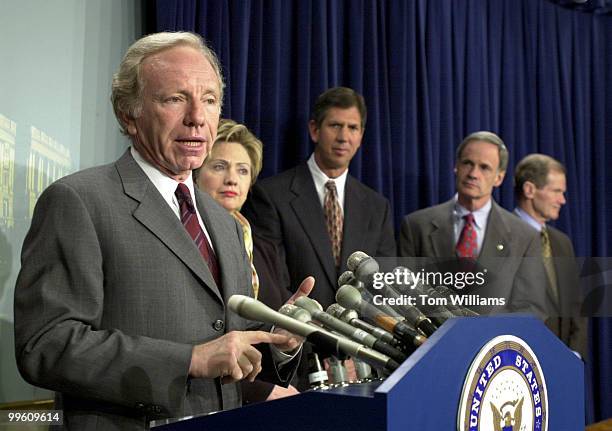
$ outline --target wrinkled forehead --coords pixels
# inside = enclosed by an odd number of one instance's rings
[[[219,78],[207,57],[200,51],[194,48],[187,46],[177,46],[156,53],[149,56],[144,59],[141,64],[141,76],[143,87],[146,88],[151,86],[158,87],[190,85],[197,85],[207,92],[213,92],[218,95],[220,91],[220,85]]]
[[[487,161],[495,168],[499,167],[500,160],[499,149],[496,145],[487,141],[479,140],[473,140],[466,143],[461,152],[459,160],[464,160],[469,159],[475,161]]]

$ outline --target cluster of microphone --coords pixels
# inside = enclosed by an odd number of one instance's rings
[[[448,300],[450,289],[443,287],[433,287],[415,282],[416,278],[411,278],[412,283],[390,285],[374,281],[375,274],[381,271],[377,261],[363,252],[357,251],[350,255],[347,262],[348,270],[339,277],[335,304],[330,305],[326,310],[316,301],[307,297],[300,297],[292,305],[286,304],[277,312],[255,299],[241,295],[233,295],[227,303],[230,309],[245,318],[275,325],[303,337],[315,346],[318,354],[308,358],[310,371],[309,379],[312,387],[325,387],[327,375],[320,362],[318,355],[333,358],[329,362],[329,368],[336,382],[343,382],[346,377],[343,373],[342,361],[348,357],[353,359],[358,380],[370,381],[372,368],[376,370],[377,376],[383,378],[397,369],[404,360],[431,336],[438,327],[448,319],[457,316],[473,316],[477,314],[462,307],[449,305],[453,302]],[[446,301],[431,301],[433,305],[414,306],[398,300],[380,304],[373,299],[378,295],[388,298],[398,299],[403,295],[426,295],[433,298],[446,298]],[[407,268],[399,267],[403,271],[413,275]]]

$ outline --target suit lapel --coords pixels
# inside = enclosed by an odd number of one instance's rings
[[[502,274],[505,260],[500,258],[510,256],[510,238],[511,232],[501,216],[499,206],[492,200],[492,206],[487,223],[485,235],[477,261],[485,267],[490,274]]]
[[[213,243],[217,260],[219,265],[222,283],[223,297],[228,299],[232,294],[239,293],[244,293],[235,289],[239,286],[236,280],[236,268],[247,265],[248,262],[236,261],[237,251],[223,238],[231,238],[232,235],[236,235],[236,226],[234,221],[224,208],[219,207],[212,197],[205,193],[201,192],[196,188],[196,202],[201,216]],[[208,269],[207,265],[204,265],[207,272],[215,287],[217,287]],[[223,220],[228,220],[232,223],[227,223]]]
[[[369,221],[365,214],[370,214],[364,197],[356,185],[356,180],[348,174],[345,190],[343,233],[341,253],[341,264],[340,273],[346,270],[346,262],[351,253],[359,250],[363,250],[363,241],[365,231],[368,227]]]
[[[500,214],[500,207],[493,201],[487,224],[485,235],[479,256],[492,257],[506,257],[510,255],[510,230],[504,221]]]
[[[306,164],[302,163],[296,168],[296,172],[290,188],[296,197],[291,201],[291,206],[296,216],[312,244],[316,254],[331,284],[335,286],[336,271],[334,261],[329,235],[326,229],[325,218],[323,212],[314,184],[312,177]]]
[[[440,257],[449,257],[455,255],[455,245],[453,241],[454,236],[453,229],[453,200],[451,200],[441,205],[440,210],[431,221],[431,231],[429,235],[430,240],[430,244],[434,252],[433,256]]]
[[[186,265],[190,268],[197,277],[201,279],[210,290],[221,300],[221,295],[208,268],[194,242],[185,229],[180,221],[158,191],[132,157],[128,150],[116,163],[117,170],[123,183],[124,193],[140,203],[132,214],[135,218],[154,234],[163,243]]]

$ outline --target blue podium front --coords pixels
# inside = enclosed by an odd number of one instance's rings
[[[310,391],[296,396],[203,416],[195,417],[159,426],[154,430],[257,431],[349,430],[428,431],[452,430],[469,431],[518,431],[522,429],[537,431],[584,430],[584,373],[582,361],[551,333],[542,322],[532,317],[513,316],[458,318],[449,320],[439,329],[390,376],[383,383],[375,382],[321,391]]]

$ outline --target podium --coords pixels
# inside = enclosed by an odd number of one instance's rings
[[[582,361],[549,331],[540,320],[527,316],[508,315],[495,317],[457,318],[447,321],[390,376],[383,382],[373,382],[322,391],[309,391],[296,396],[182,420],[153,428],[157,431],[180,430],[231,431],[321,431],[356,430],[379,431],[450,431],[459,429],[488,431],[505,430],[518,431],[521,421],[525,424],[531,417],[532,430],[584,430],[584,371]],[[514,343],[515,338],[525,343]],[[498,376],[505,380],[493,381]]]

